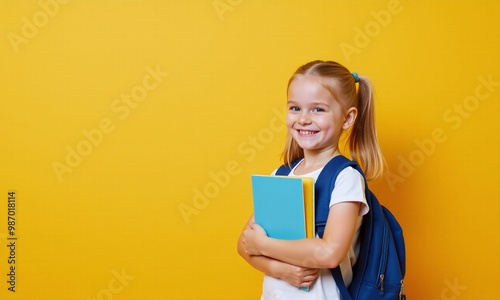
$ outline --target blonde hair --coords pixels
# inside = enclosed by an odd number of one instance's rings
[[[318,78],[320,82],[332,95],[336,99],[338,99],[345,110],[351,107],[355,107],[358,112],[355,122],[348,131],[347,143],[351,158],[359,163],[363,169],[368,180],[377,178],[382,175],[384,163],[382,154],[378,144],[377,135],[375,125],[375,119],[372,88],[368,79],[362,76],[356,76],[359,78],[357,90],[355,79],[352,73],[346,68],[338,63],[331,61],[324,61],[316,60],[308,63],[298,68],[288,82],[288,88],[294,79],[301,76],[313,76]],[[284,150],[282,155],[285,164],[289,164],[296,159],[303,158],[304,154],[303,150],[288,133]]]

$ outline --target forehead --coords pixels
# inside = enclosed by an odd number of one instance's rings
[[[288,90],[288,99],[291,101],[296,101],[308,99],[309,100],[336,100],[334,91],[331,89],[330,84],[325,83],[325,79],[315,76],[305,75],[307,76],[302,75],[298,76],[291,81]]]

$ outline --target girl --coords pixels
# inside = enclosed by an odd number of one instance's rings
[[[289,176],[302,176],[311,177],[316,180],[323,167],[331,158],[340,154],[338,147],[342,132],[348,130],[348,143],[351,157],[362,166],[367,179],[373,179],[380,176],[383,170],[383,161],[376,135],[371,86],[366,78],[350,72],[343,66],[333,61],[313,61],[298,68],[288,83],[288,106],[287,118],[288,136],[283,155],[284,163],[288,164],[297,159],[302,159],[292,170]],[[368,212],[364,191],[364,182],[362,174],[350,167],[343,170],[337,178],[330,202],[330,208],[323,238],[313,238],[298,240],[280,240],[267,237],[263,228],[256,224],[252,216],[245,227],[238,241],[238,252],[248,263],[265,274],[264,278],[262,300],[321,299],[341,299],[329,268],[340,266],[347,287],[352,279],[352,267],[355,263],[359,251],[358,234],[363,215]]]

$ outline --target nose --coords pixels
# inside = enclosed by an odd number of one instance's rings
[[[304,110],[300,113],[299,117],[298,122],[300,125],[306,125],[311,123],[311,118],[310,120],[309,112]]]

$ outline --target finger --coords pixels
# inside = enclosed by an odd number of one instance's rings
[[[255,223],[253,224],[253,228],[259,230],[264,231],[263,226],[262,228],[259,224]]]
[[[302,268],[302,273],[305,275],[311,274],[313,273],[315,269],[305,268],[303,270]]]
[[[316,280],[317,278],[315,275],[314,277],[310,277],[302,279],[302,285],[308,286],[312,285]]]
[[[305,272],[304,273],[308,275],[315,275],[319,274],[320,270],[320,269],[315,268],[313,269],[309,269],[305,270]]]
[[[308,282],[312,282],[319,276],[315,275],[307,275],[309,276],[305,276],[303,279],[303,281]]]
[[[305,276],[312,275],[317,272],[318,269],[304,268],[300,268],[302,269],[298,270],[299,273],[297,274],[301,274],[298,276],[302,275],[300,276]]]
[[[307,290],[305,291],[309,290],[309,289],[312,284],[312,282],[310,281],[303,281],[302,283],[298,285],[299,288],[303,290]]]

